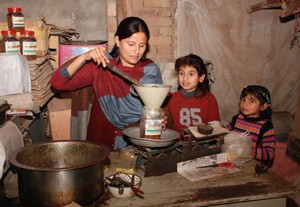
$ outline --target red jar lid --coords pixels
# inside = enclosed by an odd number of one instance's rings
[[[8,8],[8,12],[12,13],[17,12],[21,12],[22,10],[22,8]]]
[[[34,36],[34,31],[30,30],[21,30],[20,33],[22,35],[29,35]]]
[[[3,35],[16,35],[16,30],[2,30],[1,33]]]

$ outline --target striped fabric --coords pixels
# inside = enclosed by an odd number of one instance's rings
[[[251,118],[245,117],[241,114],[234,116],[232,120],[232,122],[228,124],[227,128],[231,131],[234,131],[242,133],[248,131],[252,139],[252,155],[254,159],[261,161],[268,161],[273,159],[274,158],[275,150],[275,142],[276,142],[274,129],[273,125],[271,121],[261,120],[258,118]]]

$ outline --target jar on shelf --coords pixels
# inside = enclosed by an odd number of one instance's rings
[[[2,38],[0,44],[0,52],[3,53],[19,53],[20,51],[20,43],[16,36],[16,31],[14,30],[2,30],[1,32]]]
[[[22,55],[26,56],[27,60],[36,60],[37,58],[37,51],[36,53],[37,47],[37,40],[36,40],[34,31],[28,30],[21,30],[20,33],[20,39],[19,37],[20,45],[20,50]]]
[[[20,8],[8,8],[8,12],[7,17],[8,26],[9,30],[15,29],[18,33],[21,30],[25,29],[25,22],[24,15],[22,13],[22,9]]]

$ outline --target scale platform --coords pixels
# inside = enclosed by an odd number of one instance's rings
[[[194,159],[196,158],[213,154],[217,154],[222,152],[221,145],[222,135],[216,135],[207,137],[200,140],[195,138],[193,134],[188,130],[186,130],[184,137],[189,139],[183,140],[179,140],[166,147],[152,148],[136,145],[135,149],[137,156],[135,168],[144,170],[144,176],[147,177],[153,176],[157,176],[177,171],[177,163],[188,160]]]

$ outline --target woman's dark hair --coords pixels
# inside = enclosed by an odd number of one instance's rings
[[[207,69],[205,64],[202,58],[194,54],[189,54],[189,55],[176,59],[175,64],[175,70],[178,75],[180,67],[190,66],[195,67],[198,72],[199,76],[205,74],[205,78],[203,82],[201,84],[199,81],[196,92],[202,91],[201,97],[202,96],[203,96],[210,90],[209,79],[207,73]],[[182,87],[179,85],[178,89],[180,89]]]
[[[269,90],[266,87],[258,85],[248,85],[250,86],[246,86],[242,91],[240,97],[240,99],[244,98],[249,94],[253,95],[260,101],[260,105],[267,103],[268,105],[268,106],[265,110],[260,112],[260,117],[263,119],[271,120],[272,113],[271,104],[271,98]]]
[[[141,61],[145,59],[145,56],[148,51],[149,51],[149,47],[148,42],[150,38],[150,33],[147,25],[143,19],[136,17],[127,17],[121,21],[114,36],[118,36],[120,41],[123,39],[129,38],[130,37],[134,34],[140,32],[142,32],[146,34],[147,40],[146,50],[142,58],[141,57]],[[119,49],[116,44],[115,44],[113,48],[110,53],[111,56],[114,57],[114,58],[119,56]]]

